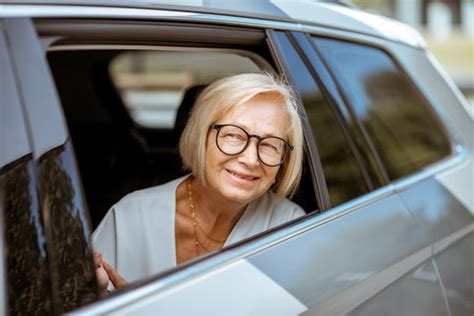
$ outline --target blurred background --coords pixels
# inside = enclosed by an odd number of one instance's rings
[[[442,65],[469,101],[474,108],[474,0],[349,0],[348,2],[366,11],[386,16],[403,22],[417,29],[425,39],[429,49]]]

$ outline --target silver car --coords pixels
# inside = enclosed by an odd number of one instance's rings
[[[335,1],[275,1],[55,0],[0,0],[0,129],[0,215],[1,219],[0,308],[2,314],[167,314],[446,315],[472,315],[474,311],[474,215],[473,110],[430,53],[418,33],[402,24]],[[303,178],[294,201],[303,207],[308,215],[134,284],[101,298],[98,294],[89,236],[112,204],[131,191],[163,183],[182,174],[176,145],[190,109],[201,89],[215,79],[229,74],[260,71],[283,74],[298,92],[306,146]]]

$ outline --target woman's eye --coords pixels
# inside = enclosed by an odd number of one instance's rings
[[[226,138],[234,140],[244,140],[244,136],[240,134],[230,133],[229,133],[225,135]]]
[[[268,143],[262,143],[261,146],[262,147],[266,150],[270,150],[273,151],[278,152],[278,148],[272,144]]]

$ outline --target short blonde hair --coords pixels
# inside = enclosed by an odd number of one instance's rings
[[[282,79],[266,73],[249,73],[230,76],[218,80],[209,85],[199,96],[193,107],[188,121],[180,139],[179,148],[185,170],[191,171],[196,178],[206,183],[205,174],[206,142],[210,126],[226,113],[247,102],[255,96],[260,95],[275,97],[288,113],[289,123],[287,134],[289,143],[293,145],[294,149],[280,168],[273,189],[278,199],[286,196],[290,197],[295,193],[301,177],[303,153],[303,137],[302,126],[297,103],[293,91]]]

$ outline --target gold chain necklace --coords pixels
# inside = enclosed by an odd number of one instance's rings
[[[200,241],[197,235],[197,228],[199,227],[202,232],[209,238],[214,241],[219,242],[223,242],[226,240],[218,240],[211,237],[206,234],[203,230],[198,223],[195,210],[195,206],[193,201],[192,192],[192,179],[191,177],[189,181],[187,184],[187,188],[189,201],[189,205],[191,210],[193,225],[194,243],[196,248],[201,247],[205,250],[207,251],[211,251],[211,250],[204,246]]]

